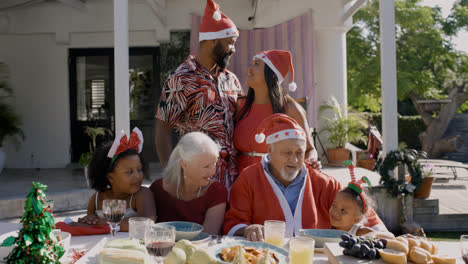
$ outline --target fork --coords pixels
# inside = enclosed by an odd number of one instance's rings
[[[215,243],[218,244],[222,243],[222,236],[218,235],[211,235],[211,240],[208,244],[208,247],[210,247],[214,245]]]

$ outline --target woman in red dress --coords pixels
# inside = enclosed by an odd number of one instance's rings
[[[164,178],[156,180],[150,187],[157,205],[157,222],[176,221],[185,221],[194,222],[203,225],[204,229],[203,232],[213,235],[220,235],[225,213],[228,193],[226,187],[217,181],[210,178],[216,173],[216,165],[219,154],[219,146],[210,137],[203,133],[199,132],[192,132],[183,136],[172,152],[169,159],[168,164],[164,171]]]
[[[237,102],[237,121],[234,133],[234,146],[239,151],[238,162],[238,172],[241,173],[243,169],[261,160],[262,156],[267,155],[267,148],[265,143],[260,144],[255,141],[255,136],[258,124],[267,117],[275,113],[284,113],[297,121],[307,134],[307,150],[305,156],[306,163],[312,164],[316,169],[321,166],[317,161],[317,155],[312,143],[310,131],[307,122],[306,114],[303,108],[292,98],[288,95],[284,94],[280,85],[288,73],[291,72],[291,80],[294,81],[294,71],[289,51],[273,50],[258,53],[253,59],[252,65],[248,70],[247,84],[249,88],[247,96],[239,98]],[[295,89],[295,83],[289,84]]]

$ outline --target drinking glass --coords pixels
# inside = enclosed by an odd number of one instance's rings
[[[468,235],[461,235],[460,240],[460,245],[462,258],[465,264],[468,264]]]
[[[264,222],[264,234],[265,242],[279,247],[282,247],[284,243],[284,240],[286,228],[286,224],[284,221],[272,220],[268,220]]]
[[[146,227],[144,235],[144,240],[147,251],[151,258],[153,262],[161,264],[171,251],[175,243],[175,228],[172,226],[162,227],[151,224]]]
[[[112,237],[115,237],[116,232],[116,227],[117,227],[124,217],[126,210],[126,201],[124,200],[103,200],[102,210],[104,217],[110,224]]]
[[[292,237],[289,242],[290,264],[313,264],[315,241],[314,239],[306,237]]]
[[[131,217],[129,220],[129,238],[134,239],[140,240],[141,242],[144,241],[144,235],[147,225],[152,224],[153,222],[150,218],[144,217]]]

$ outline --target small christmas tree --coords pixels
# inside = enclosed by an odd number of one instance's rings
[[[64,250],[58,243],[57,239],[52,231],[55,226],[55,222],[50,209],[44,206],[46,201],[45,198],[46,196],[47,186],[33,181],[33,186],[28,194],[25,204],[23,217],[21,218],[22,228],[19,232],[18,237],[11,236],[4,240],[1,246],[6,247],[16,245],[9,255],[5,258],[6,264],[18,264],[37,263],[46,264],[53,263],[60,264],[59,259],[64,254]]]

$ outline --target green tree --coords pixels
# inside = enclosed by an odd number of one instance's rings
[[[52,230],[55,226],[55,222],[50,209],[45,205],[46,199],[47,186],[37,182],[33,182],[32,187],[26,199],[24,209],[24,214],[21,220],[22,227],[17,237],[11,236],[5,239],[1,245],[3,247],[15,246],[8,256],[4,259],[6,264],[24,264],[28,263],[43,264],[60,264],[59,260],[64,254],[64,249],[58,242],[58,240]]]
[[[440,8],[423,7],[420,0],[395,0],[397,75],[398,99],[402,101],[409,98],[427,125],[428,129],[420,135],[424,150],[432,157],[439,155],[442,150],[435,149],[436,141],[440,139],[445,131],[456,110],[468,99],[468,95],[464,90],[467,81],[468,71],[467,61],[468,57],[465,53],[455,50],[451,42],[451,38],[460,28],[467,28],[468,0],[460,0],[455,3],[450,14],[447,18],[442,17]],[[359,110],[376,112],[380,111],[381,106],[380,73],[380,51],[379,0],[370,0],[354,17],[355,26],[347,33],[348,69],[348,100],[350,105]],[[418,99],[444,99],[453,99],[452,103],[446,104],[448,110],[441,109],[437,112],[426,112],[423,106],[418,104]],[[442,118],[445,122],[437,122]]]

